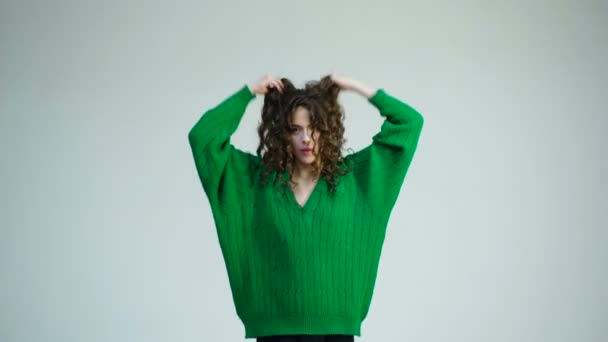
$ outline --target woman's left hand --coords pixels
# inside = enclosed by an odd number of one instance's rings
[[[351,90],[355,91],[368,98],[369,98],[375,94],[376,90],[366,86],[360,82],[350,78],[342,76],[332,73],[330,76],[331,80],[335,83],[342,89],[347,90]]]
[[[338,85],[341,89],[348,90],[353,90],[357,88],[358,82],[350,78],[338,75],[334,73],[333,72],[330,76],[331,80]]]

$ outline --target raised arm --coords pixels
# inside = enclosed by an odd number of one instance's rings
[[[230,142],[231,135],[236,131],[248,104],[255,96],[245,84],[240,89],[216,106],[206,111],[189,131],[188,138],[200,180],[212,207],[216,206],[222,198],[230,198],[230,188],[236,185],[231,176],[238,170],[245,172],[250,168],[251,160],[253,156],[234,147]],[[247,178],[246,173],[240,176]]]
[[[224,202],[237,201],[247,195],[247,190],[252,190],[254,179],[255,170],[259,162],[258,157],[234,147],[230,142],[230,138],[237,128],[243,116],[250,101],[254,99],[257,94],[264,94],[272,87],[282,90],[282,83],[266,73],[260,80],[246,84],[219,104],[205,112],[189,132],[188,137],[200,180],[210,202],[213,207]]]
[[[366,97],[369,103],[376,107],[380,113],[385,119],[379,132],[372,137],[372,143],[363,149],[346,157],[354,162],[353,169],[357,182],[367,201],[379,214],[389,214],[394,206],[417,147],[418,140],[423,126],[423,116],[409,105],[390,95],[383,89],[376,89],[368,87],[360,82],[334,76],[336,82],[344,89],[352,90]]]

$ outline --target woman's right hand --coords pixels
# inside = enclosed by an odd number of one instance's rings
[[[255,94],[265,94],[272,88],[276,88],[279,92],[283,91],[284,86],[280,79],[276,79],[269,74],[271,73],[267,73],[257,81],[248,84],[250,91]]]

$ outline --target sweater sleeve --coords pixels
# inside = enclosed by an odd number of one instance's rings
[[[348,156],[354,161],[353,170],[357,183],[369,205],[376,211],[382,214],[390,214],[395,203],[416,150],[423,123],[423,116],[409,105],[390,95],[381,88],[373,96],[368,99],[369,103],[376,107],[385,119],[379,132],[373,136],[371,144],[352,155]]]
[[[247,105],[255,96],[246,84],[243,87],[216,106],[206,111],[189,131],[188,137],[199,178],[213,210],[223,204],[236,203],[240,200],[246,200],[246,192],[252,189],[253,176],[254,170],[258,157],[234,147],[230,142],[231,135],[235,132],[246,110]]]

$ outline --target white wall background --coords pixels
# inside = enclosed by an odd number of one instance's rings
[[[608,90],[608,3],[604,1],[276,1],[137,2],[133,1],[2,1],[0,9],[0,144],[1,148],[0,341],[244,341],[244,330],[235,312],[209,206],[197,177],[187,139],[188,131],[205,110],[266,72],[291,78],[299,85],[335,71],[381,88],[417,108],[426,119],[417,152],[389,225],[372,306],[357,341],[599,342],[608,340],[608,159]],[[381,119],[376,110],[355,94],[341,94],[346,111],[348,147],[363,148],[380,128]],[[262,103],[261,96],[251,104],[232,142],[238,147],[254,153],[257,142],[255,131]]]

